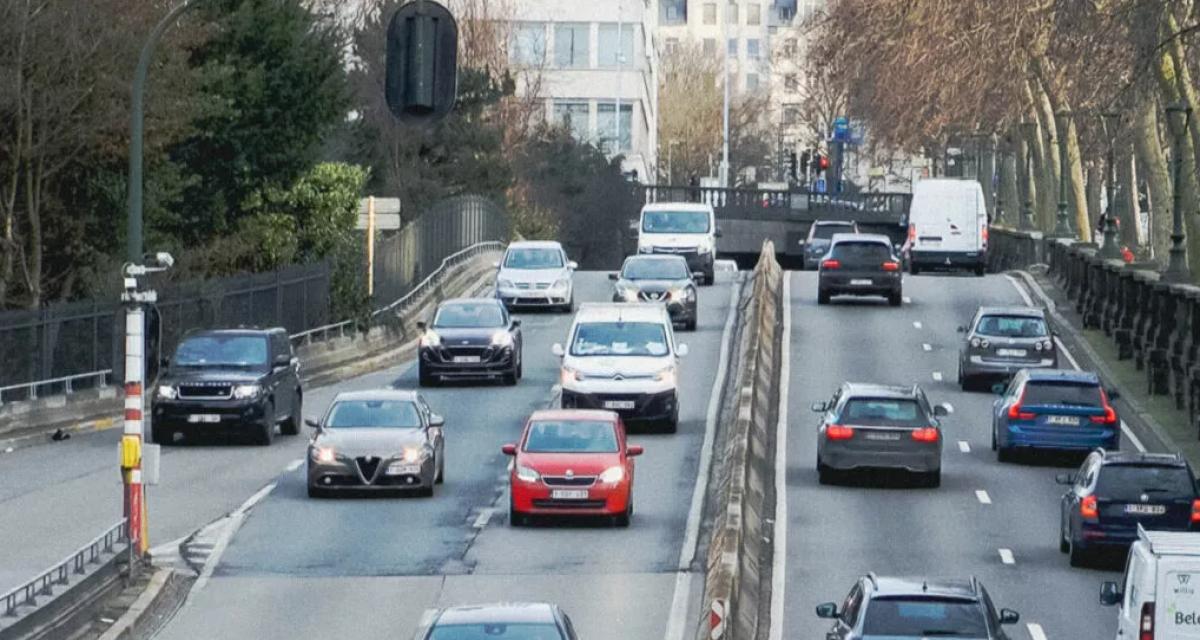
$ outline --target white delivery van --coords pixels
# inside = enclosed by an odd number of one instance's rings
[[[988,218],[983,190],[978,181],[953,179],[928,179],[915,182],[909,214],[908,238],[903,249],[913,275],[925,270],[972,270],[978,275],[983,275],[986,269]]]
[[[1106,581],[1101,588],[1100,599],[1102,604],[1119,607],[1117,640],[1200,640],[1200,532],[1147,531],[1138,525],[1138,538],[1131,546],[1127,561],[1123,585]]]
[[[691,271],[697,275],[697,280],[706,285],[714,283],[714,264],[716,252],[716,239],[721,235],[716,226],[714,208],[707,203],[652,203],[644,206],[640,214],[638,238],[638,252],[642,254],[670,254],[684,256]]]

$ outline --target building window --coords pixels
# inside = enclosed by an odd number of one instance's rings
[[[716,3],[712,2],[708,2],[703,5],[703,24],[708,25],[716,25]]]
[[[762,5],[755,3],[747,5],[747,25],[756,26],[760,25],[762,21]]]
[[[636,34],[635,25],[625,23],[618,34],[617,24],[600,24],[598,38],[598,50],[599,66],[603,68],[613,68],[633,64]]]
[[[734,38],[730,38],[728,41],[727,51],[730,56],[734,57],[738,57],[738,41]]]
[[[760,87],[760,79],[758,73],[748,73],[746,76],[746,90],[749,92],[756,92]]]
[[[727,6],[727,14],[725,19],[728,25],[737,25],[739,22],[739,16],[738,5],[731,0]]]
[[[747,57],[753,60],[758,59],[760,55],[760,40],[756,39],[747,39],[746,43]]]
[[[597,104],[597,131],[599,138],[600,148],[607,154],[613,154],[630,151],[632,144],[632,119],[633,109],[632,104],[622,101],[620,113],[620,136],[619,145],[615,144],[617,135],[617,128],[615,119],[616,107],[615,101],[606,100]]]
[[[799,91],[799,85],[798,76],[795,74],[787,74],[784,78],[784,82],[785,92],[794,93]]]
[[[716,51],[716,40],[713,38],[705,38],[703,41],[703,53],[706,55],[715,55]]]
[[[799,105],[793,104],[783,104],[782,123],[784,126],[798,124],[800,119],[800,109]]]
[[[555,61],[557,66],[563,68],[589,68],[589,49],[590,29],[587,23],[561,23],[555,25]]]
[[[687,18],[687,0],[661,0],[661,23],[667,25],[673,25],[686,24]]]
[[[519,65],[539,65],[545,62],[546,48],[546,31],[544,23],[528,22],[530,23],[518,23],[513,30],[510,45],[510,58],[513,63]]]
[[[554,100],[554,123],[566,128],[576,140],[585,141],[590,137],[589,108],[588,102],[583,100]]]
[[[783,54],[785,57],[792,58],[797,54],[798,46],[797,38],[787,38],[784,43],[783,50]]]
[[[674,53],[678,48],[680,44],[680,40],[677,38],[671,37],[665,39],[664,44],[665,51],[668,53]]]

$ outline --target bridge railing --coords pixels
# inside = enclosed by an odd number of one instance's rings
[[[818,218],[851,219],[866,222],[905,224],[911,197],[909,193],[849,193],[833,194],[797,190],[787,191],[754,189],[653,185],[637,186],[641,193],[641,201],[645,203],[668,202],[688,202],[707,203],[714,207],[718,219],[810,222]]]

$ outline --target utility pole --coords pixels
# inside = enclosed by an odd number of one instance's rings
[[[730,144],[730,72],[729,29],[729,0],[717,0],[724,4],[722,28],[724,54],[724,66],[723,73],[724,77],[723,112],[723,135],[722,158],[719,170],[719,181],[722,188],[729,188],[730,184],[729,172],[730,168],[729,158]]]

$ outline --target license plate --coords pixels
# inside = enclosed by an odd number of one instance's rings
[[[1166,513],[1166,507],[1162,505],[1134,504],[1126,504],[1124,513],[1138,515],[1162,515]]]
[[[575,490],[557,489],[551,491],[551,498],[555,500],[586,500],[588,497],[588,490]]]
[[[607,409],[624,409],[629,410],[635,408],[635,401],[626,401],[610,400],[604,402],[604,407]]]
[[[1076,416],[1063,416],[1054,415],[1050,416],[1047,416],[1046,420],[1047,424],[1070,426],[1078,426],[1080,423],[1080,419]]]
[[[214,414],[192,414],[188,416],[188,422],[193,424],[202,423],[208,423],[208,424],[220,422],[222,416]]]
[[[1003,349],[997,349],[996,353],[998,356],[1007,357],[1025,357],[1027,354],[1027,350],[1021,349]]]
[[[454,356],[453,361],[454,363],[465,364],[476,364],[481,362],[481,356]]]
[[[864,435],[867,440],[882,441],[897,441],[901,438],[899,434],[879,433],[868,433]]]
[[[869,286],[873,284],[873,281],[870,279],[852,279],[849,283],[853,286]]]
[[[396,463],[392,463],[386,470],[386,475],[415,475],[420,473],[420,464]]]

